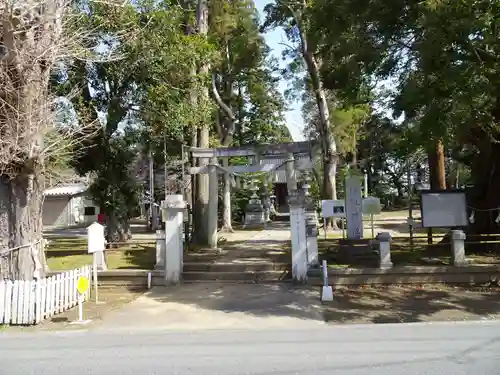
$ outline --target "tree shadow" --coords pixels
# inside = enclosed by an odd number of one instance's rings
[[[108,250],[105,252],[106,256],[109,256],[115,252],[118,253],[123,252],[124,259],[127,264],[123,266],[117,267],[117,269],[141,269],[150,270],[154,268],[156,261],[156,248],[153,246],[142,246],[141,250],[126,250],[122,251],[118,250],[114,251],[112,250]]]
[[[207,285],[199,284],[185,284],[177,286],[164,288],[160,287],[154,288],[144,296],[160,302],[188,305],[204,310],[220,311],[226,313],[241,313],[257,317],[288,317],[306,320],[324,321],[323,308],[318,298],[318,288],[294,286],[288,283],[257,284],[237,283],[211,283]]]
[[[169,287],[155,287],[143,296],[157,302],[164,303],[188,305],[201,310],[217,311],[229,314],[236,313],[257,317],[285,317],[303,320],[318,321],[334,324],[353,323],[401,323],[430,321],[475,320],[500,314],[500,297],[496,290],[471,290],[467,288],[445,286],[424,288],[412,286],[384,286],[351,288],[334,290],[334,302],[320,303],[320,288],[297,286],[287,283],[263,284],[209,283],[211,284],[185,284]]]
[[[335,301],[327,306],[325,313],[325,321],[338,322],[343,320],[345,311],[363,316],[362,321],[376,323],[403,323],[428,321],[473,320],[498,314],[500,310],[500,298],[496,292],[472,291],[466,288],[445,286],[424,288],[412,286],[382,286],[365,289],[361,288],[352,288],[335,291]]]

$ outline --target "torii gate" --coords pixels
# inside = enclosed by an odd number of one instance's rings
[[[285,167],[287,184],[289,193],[293,191],[297,190],[297,184],[295,170],[309,170],[314,168],[313,155],[315,155],[318,149],[319,143],[315,141],[305,141],[276,144],[251,145],[228,148],[198,148],[192,147],[188,149],[192,157],[199,159],[211,159],[207,165],[189,168],[189,174],[209,174],[209,196],[218,196],[218,183],[217,174],[225,174],[236,175],[241,173],[272,172]],[[210,247],[215,248],[217,244],[218,200],[212,198],[208,203],[208,211],[209,219],[208,225],[209,243]],[[242,165],[223,167],[218,164],[217,158],[221,158],[238,157],[254,157],[254,163],[251,165]],[[262,164],[260,157],[265,155],[282,156],[287,156],[284,163],[274,163]],[[296,164],[294,154],[310,155],[309,160],[303,160]]]

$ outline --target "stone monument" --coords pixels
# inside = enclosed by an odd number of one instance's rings
[[[307,282],[308,260],[308,256],[306,235],[305,214],[305,198],[302,192],[296,190],[289,193],[288,201],[290,208],[291,241],[292,249],[291,257],[292,259],[292,274],[293,282],[301,284]]]
[[[345,183],[346,204],[347,232],[347,239],[363,239],[363,228],[362,205],[361,180],[359,176],[351,176],[346,178]]]

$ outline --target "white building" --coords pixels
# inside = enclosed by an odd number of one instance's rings
[[[67,227],[82,224],[89,224],[97,220],[97,216],[100,212],[99,207],[87,196],[87,186],[78,184],[68,185],[55,187],[48,189],[44,192],[44,198],[42,215],[44,227]]]

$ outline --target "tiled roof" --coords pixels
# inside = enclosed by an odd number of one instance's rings
[[[47,196],[73,196],[84,192],[87,191],[87,187],[84,185],[67,185],[65,186],[60,186],[51,188],[44,191],[44,195]]]

